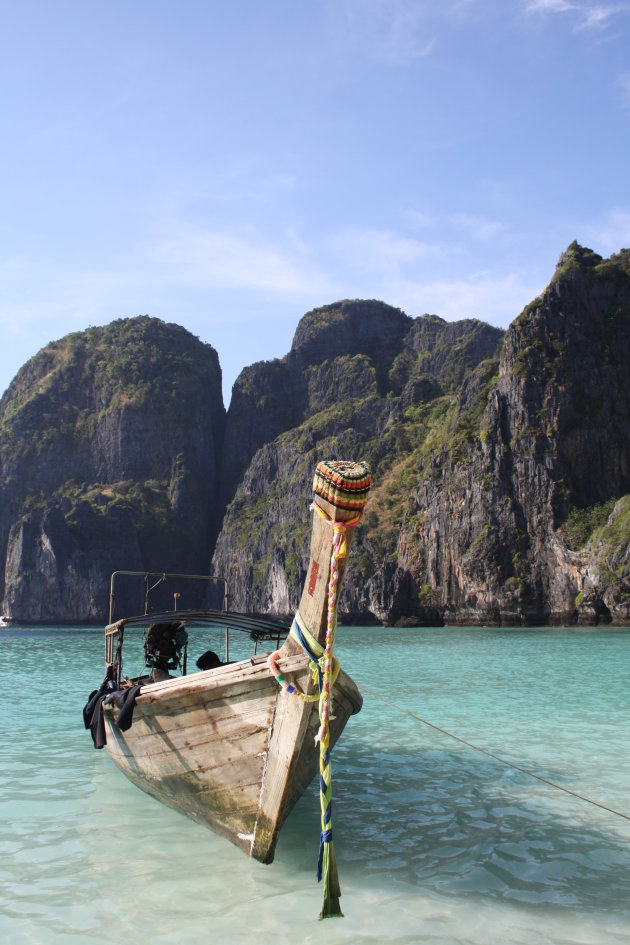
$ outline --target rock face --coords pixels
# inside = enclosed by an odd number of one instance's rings
[[[4,588],[4,612],[26,622],[80,622],[103,618],[106,612],[108,581],[112,570],[190,570],[205,573],[221,519],[218,506],[220,454],[225,417],[221,391],[221,373],[216,352],[180,327],[142,316],[77,333],[49,345],[23,367],[0,402],[0,588]]]
[[[400,311],[380,302],[346,301],[309,312],[299,322],[290,353],[282,359],[256,364],[244,370],[235,383],[228,412],[222,474],[225,502],[231,499],[257,449],[284,433],[299,426],[306,416],[317,413],[334,398],[335,402],[345,402],[387,386],[387,374],[402,339],[413,320]]]
[[[615,503],[630,491],[630,250],[606,260],[574,243],[562,256],[547,291],[526,308],[505,334],[473,320],[451,324],[429,315],[414,320],[377,303],[343,303],[307,314],[298,327],[290,355],[270,366],[258,365],[247,374],[249,402],[259,404],[256,440],[250,439],[249,466],[226,514],[214,557],[214,569],[228,577],[241,607],[292,612],[307,565],[309,520],[304,501],[317,458],[365,458],[371,463],[375,483],[362,528],[358,531],[341,603],[347,619],[401,624],[478,623],[524,624],[630,622],[630,529],[627,500]],[[267,389],[279,371],[296,395],[291,400],[291,418],[275,408]],[[228,414],[228,438],[239,442],[238,415]],[[582,520],[591,523],[579,543],[571,539]]]
[[[243,373],[235,386],[235,398],[227,416],[225,467],[235,468],[229,453],[231,443],[239,444],[238,462],[247,469],[226,514],[213,559],[213,572],[228,579],[236,608],[290,613],[296,609],[307,566],[310,525],[308,506],[314,466],[319,459],[367,458],[372,466],[376,486],[364,527],[354,539],[353,565],[347,573],[341,605],[347,619],[374,621],[397,619],[442,621],[430,595],[419,598],[409,571],[397,566],[397,543],[403,518],[402,497],[411,480],[406,477],[389,492],[387,482],[409,459],[426,428],[426,416],[455,410],[457,390],[476,404],[491,366],[498,371],[498,353],[504,332],[472,319],[452,324],[430,315],[415,320],[381,302],[341,302],[306,314],[298,326],[290,353],[282,361],[257,365]],[[291,398],[273,398],[279,374]],[[241,407],[246,395],[249,409]]]
[[[0,403],[0,591],[4,613],[32,622],[103,620],[109,573],[115,569],[208,571],[228,580],[233,609],[292,615],[307,571],[312,473],[318,459],[365,459],[373,469],[373,488],[347,570],[339,609],[346,620],[403,625],[455,623],[471,624],[630,623],[630,250],[605,260],[574,242],[562,256],[549,286],[504,332],[473,319],[450,323],[432,314],[414,318],[379,301],[344,301],[306,313],[285,358],[246,367],[236,382],[227,418],[222,404],[217,354],[180,328],[145,317],[71,335],[47,347],[22,369]]]

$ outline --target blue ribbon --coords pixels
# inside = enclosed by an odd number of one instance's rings
[[[318,859],[317,870],[317,882],[322,880],[323,862],[324,844],[332,842],[332,829],[322,830],[320,837],[320,842]]]
[[[295,618],[292,625],[292,629],[295,633],[297,640],[304,651],[311,661],[315,662],[317,666],[318,678],[318,685],[320,694],[322,690],[323,680],[323,675],[321,667],[319,663],[319,658],[312,650],[303,634],[298,622],[296,618]]]

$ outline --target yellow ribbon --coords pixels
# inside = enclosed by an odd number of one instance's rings
[[[347,557],[346,529],[355,527],[361,519],[363,510],[349,520],[342,522],[333,521],[331,517],[314,501],[312,507],[322,519],[333,527],[333,542],[337,534],[342,534],[342,540],[336,553],[336,558],[342,558]]]

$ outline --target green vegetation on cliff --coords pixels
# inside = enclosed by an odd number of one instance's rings
[[[563,526],[562,530],[567,546],[571,550],[576,551],[584,547],[594,535],[594,533],[604,527],[615,505],[615,500],[611,499],[604,503],[598,503],[584,508],[574,507]]]
[[[590,540],[598,565],[603,590],[612,589],[626,602],[630,602],[630,494],[618,500],[605,523],[595,528]]]

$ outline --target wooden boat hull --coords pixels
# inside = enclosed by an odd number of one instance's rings
[[[272,862],[278,835],[283,822],[318,770],[319,750],[314,740],[319,725],[318,702],[305,702],[284,692],[270,673],[264,655],[215,669],[144,686],[136,700],[131,728],[122,733],[115,723],[117,709],[105,706],[104,714],[108,752],[123,773],[146,793],[219,833],[261,862]],[[355,683],[341,670],[333,690],[334,706],[331,733],[332,744],[338,739],[350,715],[360,710],[363,701]],[[314,692],[314,685],[305,655],[287,656],[279,662],[284,676],[304,692]]]

